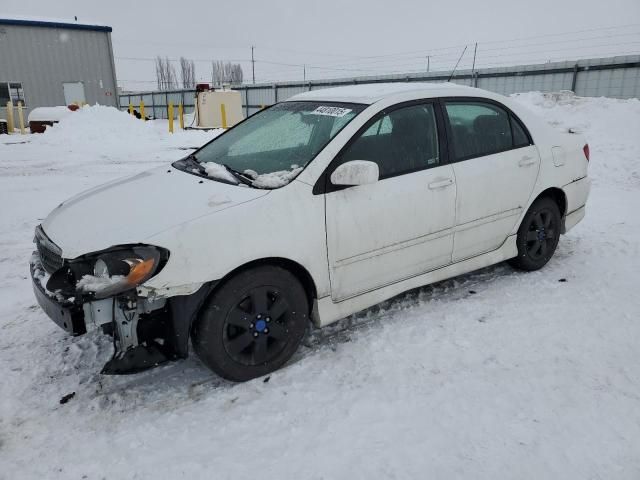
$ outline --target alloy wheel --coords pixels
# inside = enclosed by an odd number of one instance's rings
[[[245,293],[232,309],[227,313],[224,326],[223,343],[226,350],[233,360],[241,364],[250,366],[263,364],[275,358],[287,345],[289,334],[288,322],[290,313],[290,307],[285,295],[274,287],[260,286],[252,289]]]

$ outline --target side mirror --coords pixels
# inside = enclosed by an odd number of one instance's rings
[[[373,162],[364,160],[353,160],[345,163],[336,168],[331,175],[330,180],[333,185],[355,186],[376,183],[379,179],[379,168],[377,164]]]

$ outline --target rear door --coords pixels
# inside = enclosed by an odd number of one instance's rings
[[[362,129],[343,150],[329,168],[327,177],[342,163],[353,160],[368,160],[378,163],[381,179],[373,184],[343,188],[329,185],[325,194],[327,239],[332,299],[337,301],[418,275],[451,262],[456,189],[452,168],[440,154],[446,150],[440,142],[437,118],[440,114],[436,103],[424,102],[394,108],[382,113]]]
[[[538,152],[523,124],[505,107],[496,102],[476,98],[443,100],[444,110],[448,126],[449,145],[454,162],[453,168],[457,185],[456,218],[456,229],[454,241],[453,262],[458,261],[497,249],[501,246],[515,226],[532,193],[538,174],[540,163]]]

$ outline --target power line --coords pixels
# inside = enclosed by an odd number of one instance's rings
[[[622,55],[621,47],[634,47],[640,44],[640,31],[619,31],[640,26],[640,23],[602,27],[586,30],[538,35],[507,40],[498,40],[479,42],[481,53],[478,57],[483,68],[495,65],[512,65],[537,62],[531,56],[544,55],[543,63],[558,52],[566,52],[562,57],[586,57],[578,52],[592,51],[591,56]],[[309,62],[296,63],[256,59],[254,55],[254,46],[251,46],[251,59],[237,58],[225,60],[245,64],[251,64],[252,72],[252,82],[256,83],[255,70],[255,62],[268,67],[260,71],[259,80],[269,79],[282,80],[284,71],[303,69],[303,80],[307,80],[307,70],[316,72],[315,77],[328,78],[329,72],[346,72],[354,74],[412,73],[405,68],[416,67],[427,57],[427,71],[431,70],[430,64],[432,59],[437,61],[437,69],[447,70],[458,56],[459,49],[468,45],[432,48],[401,53],[364,56],[352,56],[324,52],[324,55],[358,59],[353,61]],[[157,57],[116,56],[117,61],[155,62]],[[580,36],[580,38],[558,38],[570,35],[607,31],[618,28],[618,31],[595,36]],[[611,39],[629,36],[632,41],[597,43],[592,42],[602,39]],[[264,47],[266,50],[287,51],[302,54],[307,53],[315,55],[321,53]],[[155,83],[151,80],[133,80],[119,80],[131,83]],[[548,45],[559,46],[560,48],[532,49],[532,47]],[[553,37],[558,39],[550,41],[534,42],[528,41]],[[198,58],[194,62],[208,63],[212,60]],[[469,60],[458,59],[457,63],[467,65]],[[179,62],[178,58],[166,58],[173,62]],[[471,69],[475,70],[475,53]],[[579,41],[580,45],[570,45]],[[611,53],[607,51],[612,49],[617,49]],[[639,53],[635,51],[623,54]],[[504,61],[492,61],[497,58]],[[268,66],[277,67],[272,70]],[[415,72],[425,71],[420,69]]]
[[[549,45],[557,45],[558,43],[581,42],[589,41],[598,39],[640,35],[640,32],[630,32],[587,38],[570,39],[559,41],[536,43],[531,43],[523,45],[510,45],[502,47],[484,48],[484,43],[478,42],[482,47],[482,52],[493,51],[498,51],[510,49],[526,48],[530,46]],[[420,55],[410,56],[407,57],[408,53],[396,55],[394,59],[383,59],[360,62],[358,61],[348,62],[349,65],[368,65],[392,62],[403,60],[420,59],[424,58],[425,50],[419,51]],[[442,57],[457,57],[457,53],[443,54],[431,54],[430,56],[435,58]],[[335,62],[333,63],[319,63],[316,65],[328,65],[339,66],[345,64],[341,62]],[[460,45],[453,47],[444,47],[447,49],[455,49],[457,52],[459,48],[463,48],[464,45]],[[429,48],[429,52],[437,51],[438,49]]]

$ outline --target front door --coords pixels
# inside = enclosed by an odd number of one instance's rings
[[[538,152],[525,128],[516,117],[500,105],[479,100],[455,100],[444,102],[444,109],[449,125],[450,148],[455,161],[453,166],[457,187],[456,218],[456,231],[454,241],[453,262],[459,261],[499,248],[513,230],[529,200],[536,182],[540,163]]]
[[[331,169],[349,160],[368,160],[378,163],[381,180],[372,184],[339,189],[329,186],[325,195],[327,237],[332,299],[338,301],[426,272],[451,262],[455,216],[456,187],[452,166],[443,163],[437,125],[435,105],[429,102],[398,107],[378,115],[361,130],[341,153]]]

